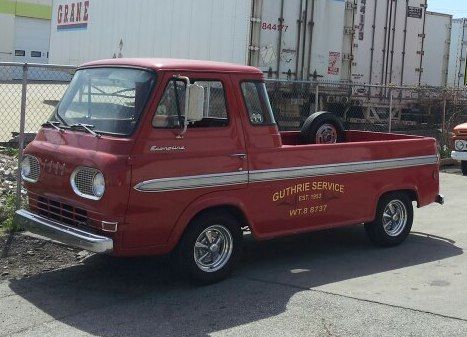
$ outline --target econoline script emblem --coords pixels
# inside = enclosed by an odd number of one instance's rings
[[[150,149],[151,152],[170,152],[185,151],[187,147],[183,146],[160,146],[162,147],[156,146],[152,146]]]

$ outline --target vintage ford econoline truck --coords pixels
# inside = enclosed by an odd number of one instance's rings
[[[21,171],[28,193],[29,207],[16,213],[17,222],[30,231],[90,251],[118,256],[167,254],[172,251],[184,270],[195,279],[205,282],[219,281],[230,273],[241,251],[243,231],[247,229],[260,240],[342,226],[363,224],[370,239],[378,245],[391,246],[401,243],[409,234],[413,219],[413,201],[419,208],[434,202],[443,203],[443,198],[439,193],[439,161],[435,139],[422,137],[344,130],[338,118],[331,113],[321,112],[309,117],[300,132],[278,132],[261,71],[255,68],[214,62],[161,59],[115,59],[88,63],[79,68],[55,111],[24,151]]]

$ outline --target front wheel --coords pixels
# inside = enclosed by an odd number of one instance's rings
[[[466,176],[467,176],[467,161],[461,161],[461,170],[463,175]]]
[[[404,241],[409,234],[412,227],[413,219],[413,207],[412,202],[406,194],[402,193],[392,193],[381,198],[378,204],[375,220],[371,223],[365,224],[365,229],[371,241],[377,245],[386,247],[398,245]]]
[[[240,256],[242,244],[242,235],[241,225],[236,218],[225,212],[211,212],[200,216],[193,220],[182,238],[178,248],[179,267],[181,268],[181,272],[197,282],[205,284],[217,282],[229,276]]]

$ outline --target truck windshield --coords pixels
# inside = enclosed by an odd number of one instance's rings
[[[155,73],[139,69],[119,68],[112,68],[94,68],[78,70],[58,106],[51,121],[61,123],[64,127],[80,125],[85,125],[97,133],[102,133],[118,135],[130,135],[134,130],[155,83],[156,77]]]

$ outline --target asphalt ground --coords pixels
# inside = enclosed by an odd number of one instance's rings
[[[0,336],[282,336],[467,336],[467,258],[464,252],[467,246],[467,177],[463,177],[455,170],[441,174],[442,190],[446,197],[446,205],[432,205],[415,211],[415,222],[413,231],[406,242],[398,247],[382,249],[374,247],[369,243],[361,226],[328,231],[258,243],[247,237],[244,256],[234,275],[226,281],[211,286],[197,287],[180,278],[170,270],[170,260],[149,258],[117,260],[95,255],[79,265],[19,280],[0,282]]]

